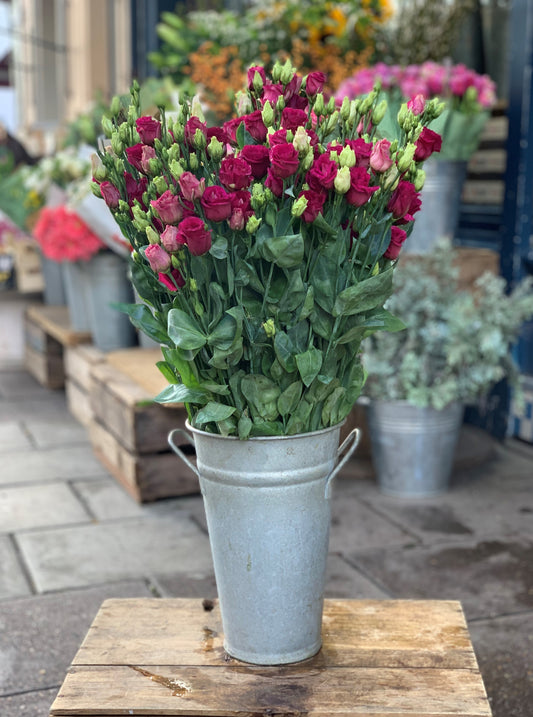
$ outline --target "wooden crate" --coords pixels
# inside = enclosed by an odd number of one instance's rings
[[[80,423],[88,428],[93,418],[93,413],[90,402],[91,370],[96,365],[105,361],[105,354],[100,350],[91,344],[74,347],[67,347],[64,351],[65,385],[67,404],[71,413]]]
[[[167,439],[170,430],[184,426],[187,415],[183,405],[164,406],[156,403],[152,399],[168,384],[157,368],[155,362],[161,358],[160,349],[133,348],[108,353],[105,361],[92,365],[89,396],[91,412],[90,433],[93,448],[98,458],[137,501],[146,502],[162,498],[197,493],[199,489],[197,477],[170,451]],[[186,452],[191,452],[187,443]]]
[[[79,651],[51,708],[51,717],[104,717],[133,714],[145,717],[167,715],[223,717],[265,716],[352,717],[448,717],[490,717],[491,713],[460,603],[453,601],[419,601],[325,600],[322,650],[313,658],[293,665],[268,667],[252,666],[229,657],[224,651],[221,621],[217,601],[142,598],[105,600]]]
[[[31,305],[26,309],[24,322],[25,342],[25,364],[27,369],[43,386],[53,389],[63,388],[65,382],[64,359],[64,348],[78,345],[91,341],[91,335],[86,332],[77,332],[72,329],[67,306],[57,306]]]

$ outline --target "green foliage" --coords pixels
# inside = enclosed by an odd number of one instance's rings
[[[417,406],[430,406],[439,409],[454,401],[470,402],[486,393],[493,384],[506,377],[516,384],[517,370],[511,357],[511,347],[516,340],[523,322],[533,316],[532,281],[523,281],[508,295],[503,278],[486,273],[477,280],[472,291],[458,290],[458,269],[453,263],[454,254],[450,243],[443,241],[438,244],[432,254],[423,258],[407,257],[395,273],[395,293],[387,303],[387,308],[399,316],[407,327],[405,331],[377,334],[364,343],[364,364],[370,374],[365,391],[370,398],[385,400],[406,400]]]

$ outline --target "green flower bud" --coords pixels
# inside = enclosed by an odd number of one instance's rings
[[[300,156],[307,154],[308,149],[310,145],[310,138],[304,127],[299,126],[294,134],[292,142],[295,148],[298,152]]]
[[[397,167],[400,172],[406,172],[410,167],[411,163],[413,159],[416,148],[414,144],[408,144],[401,150],[399,150],[397,157]]]
[[[176,160],[172,160],[170,163],[169,167],[170,171],[171,174],[174,179],[178,180],[181,175],[182,173],[183,175],[184,170],[180,163]]]
[[[392,165],[390,169],[385,172],[381,174],[380,183],[383,189],[390,190],[392,191],[399,185],[400,175],[395,165]]]
[[[398,123],[402,129],[404,126],[404,124],[409,113],[409,111],[407,107],[407,103],[402,103],[402,104],[398,113],[397,118]]]
[[[91,191],[96,197],[101,198],[102,198],[100,187],[98,183],[99,182],[91,181],[90,185]]]
[[[205,118],[199,97],[196,94],[193,98],[191,105],[191,116],[196,116],[200,121],[205,122]]]
[[[337,110],[329,116],[325,124],[324,131],[325,135],[330,134],[335,128],[338,121],[339,113]]]
[[[275,336],[276,330],[274,320],[271,318],[262,324],[262,328],[263,328],[268,338],[272,338]]]
[[[206,137],[202,130],[198,128],[195,132],[193,140],[194,145],[196,149],[205,149],[207,144]]]
[[[176,143],[172,143],[168,149],[168,157],[167,157],[169,162],[176,160],[180,158],[180,149],[178,144]]]
[[[130,132],[131,130],[127,123],[128,122],[124,122],[119,125],[118,130],[120,140],[125,144],[128,144],[130,139]]]
[[[105,135],[108,139],[112,137],[114,131],[114,127],[113,123],[111,119],[105,116],[104,116],[101,121],[102,127],[103,130]]]
[[[282,111],[285,107],[285,102],[284,98],[281,94],[277,99],[276,104],[276,109],[278,112],[282,112]]]
[[[350,114],[350,106],[351,106],[349,98],[345,96],[342,102],[341,108],[340,112],[341,118],[344,122],[348,121]]]
[[[207,152],[211,159],[216,162],[220,162],[224,154],[224,147],[223,143],[218,140],[215,136],[212,136],[209,144],[207,147]]]
[[[252,83],[254,90],[259,94],[263,87],[263,81],[260,73],[256,70],[254,73],[254,75]]]
[[[120,99],[116,94],[112,99],[110,107],[110,110],[113,117],[116,117],[120,112],[121,107],[120,104]]]
[[[140,90],[140,86],[137,80],[135,78],[132,83],[132,88],[134,92],[138,93]]]
[[[111,145],[113,152],[117,155],[121,155],[124,150],[124,146],[119,136],[119,132],[114,132],[111,138]]]
[[[129,216],[130,208],[128,204],[128,203],[121,199],[120,198],[118,208],[121,213],[127,213]],[[134,214],[135,212],[135,206],[133,212]]]
[[[297,199],[292,205],[291,210],[291,215],[295,217],[299,217],[303,214],[307,207],[308,201],[306,197],[302,195],[302,196]]]
[[[418,169],[413,183],[415,187],[416,191],[421,191],[423,187],[425,182],[426,174],[424,170],[420,169]]]
[[[273,66],[271,75],[274,83],[278,83],[280,80],[282,68],[282,64],[278,59]]]
[[[340,167],[354,167],[356,163],[356,156],[354,151],[350,146],[345,146],[339,155],[338,155]]]
[[[106,169],[102,164],[98,164],[93,171],[93,177],[99,182],[105,181],[107,177],[107,173]]]
[[[125,168],[124,161],[120,158],[116,157],[118,158],[114,158],[113,167],[114,165],[114,170],[122,177],[125,170]]]
[[[383,99],[377,106],[374,110],[372,114],[372,121],[373,125],[377,126],[383,119],[388,108],[387,101]]]
[[[146,227],[145,232],[147,237],[150,244],[158,244],[160,243],[160,239],[159,234],[155,231],[153,227],[149,225],[149,226]]]
[[[174,137],[176,142],[183,143],[185,137],[185,133],[184,126],[176,121],[173,126],[173,131]]]
[[[191,154],[189,160],[189,164],[190,170],[194,172],[194,171],[198,169],[199,165],[199,161],[196,155],[195,154]],[[205,142],[205,137],[204,140]]]
[[[295,71],[289,59],[287,59],[282,68],[280,75],[280,82],[285,86],[289,84],[294,76]]]
[[[180,259],[179,259],[177,255],[173,254],[171,256],[171,263],[173,268],[175,269],[179,269],[181,265]]]
[[[136,109],[134,105],[130,105],[128,109],[127,120],[128,125],[131,127],[135,127],[137,118],[137,113]]]
[[[336,176],[334,181],[334,185],[335,191],[339,194],[344,194],[350,189],[351,183],[350,169],[347,165],[339,169]]]
[[[359,106],[360,114],[362,115],[366,114],[372,106],[374,99],[371,91],[365,98],[360,101],[360,108]]]
[[[253,214],[248,220],[246,224],[246,230],[248,234],[252,235],[256,233],[260,225],[262,220],[258,218]]]
[[[266,101],[261,112],[263,122],[267,128],[271,127],[273,123],[274,117],[274,111],[269,101]],[[260,74],[256,70],[256,75]]]
[[[161,195],[169,188],[167,180],[164,176],[157,176],[152,180],[158,194]],[[150,160],[150,167],[152,161],[158,162],[160,167],[160,163],[156,160]]]
[[[302,171],[306,172],[312,165],[314,161],[314,150],[310,147],[307,152],[307,153],[302,160],[300,164]]]
[[[332,96],[329,100],[326,109],[327,114],[331,115],[335,110],[336,105],[335,100],[336,99]]]
[[[318,93],[316,96],[315,101],[313,105],[313,111],[317,117],[325,113],[325,109],[324,98],[322,93]]]
[[[198,291],[198,287],[197,282],[194,278],[190,278],[189,281],[189,288],[191,291],[192,292],[196,292]]]

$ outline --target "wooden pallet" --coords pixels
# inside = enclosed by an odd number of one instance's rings
[[[350,717],[491,717],[490,709],[460,604],[455,601],[421,601],[325,600],[322,648],[315,657],[297,664],[279,667],[251,666],[228,656],[224,651],[221,621],[217,601],[142,598],[105,600],[73,662],[51,710],[51,717],[106,717],[132,714],[144,717],[168,715],[223,717],[265,716]]]
[[[107,353],[104,361],[95,363],[90,370],[90,410],[89,431],[94,452],[103,464],[137,501],[146,502],[168,497],[197,493],[199,489],[197,477],[170,450],[167,438],[170,431],[175,428],[183,428],[187,415],[183,405],[164,406],[156,403],[152,399],[168,384],[157,368],[155,362],[161,358],[160,349],[133,348]],[[187,443],[186,451],[190,453],[190,447]]]
[[[63,388],[65,384],[64,355],[64,347],[72,347],[92,341],[90,333],[74,331],[71,327],[68,308],[64,306],[31,305],[26,310],[24,323],[25,339],[25,364],[27,369],[43,386],[53,389]]]

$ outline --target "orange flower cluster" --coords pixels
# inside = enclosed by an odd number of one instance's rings
[[[194,83],[202,87],[202,99],[208,103],[219,119],[224,119],[231,115],[233,108],[234,93],[243,88],[245,77],[245,69],[239,55],[239,50],[237,46],[216,47],[212,42],[204,42],[197,50],[189,55],[189,66],[184,69]]]

